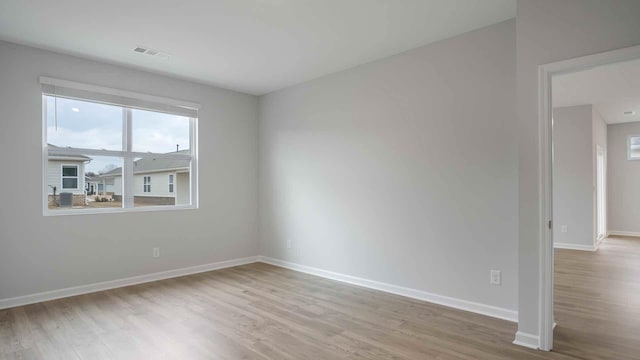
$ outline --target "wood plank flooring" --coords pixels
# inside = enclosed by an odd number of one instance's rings
[[[623,266],[620,260],[598,260],[592,265],[584,265],[586,253],[557,252],[557,352],[545,353],[511,345],[517,327],[513,323],[312,276],[261,263],[254,264],[14,308],[0,311],[0,359],[350,359],[623,359],[640,358],[640,350],[631,341],[638,333],[637,320],[630,320],[626,315],[637,314],[640,298],[623,295],[602,295],[611,291],[638,290],[636,285],[624,285],[637,279],[637,275],[617,268]],[[624,323],[626,332],[597,339],[586,330],[601,322],[610,331],[616,320]],[[631,255],[618,240],[610,240],[603,247],[603,253],[614,252],[618,258]],[[584,278],[595,271],[602,279],[591,284]],[[609,309],[620,305],[630,313],[618,309],[611,318]],[[583,306],[571,306],[572,298],[581,299]],[[614,342],[620,349],[613,349],[608,341]],[[579,350],[580,345],[586,345],[589,351]],[[589,296],[599,302],[590,303]],[[592,285],[603,286],[595,291]]]
[[[554,332],[554,351],[560,353],[574,356],[581,359],[613,359],[617,360],[640,359],[640,238],[628,237],[608,237],[600,246],[597,252],[555,249],[555,282],[554,291],[555,318],[558,325]]]

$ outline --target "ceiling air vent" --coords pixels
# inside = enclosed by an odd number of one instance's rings
[[[148,47],[140,46],[136,46],[133,50],[133,52],[144,54],[162,59],[166,59],[169,58],[169,54]]]

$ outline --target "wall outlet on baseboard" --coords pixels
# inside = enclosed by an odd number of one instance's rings
[[[501,277],[501,271],[497,270],[491,270],[490,273],[490,284],[495,285],[501,285],[502,280]]]
[[[156,247],[157,248],[153,248],[153,252],[152,254],[153,258],[159,258],[160,256],[160,248]]]
[[[562,225],[561,228],[561,232],[563,233],[567,233],[568,231],[568,226],[566,225]]]

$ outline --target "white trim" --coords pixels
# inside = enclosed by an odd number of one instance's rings
[[[485,304],[450,297],[415,289],[352,276],[303,265],[270,257],[260,256],[259,261],[269,264],[333,280],[399,295],[457,309],[497,318],[513,322],[517,322],[518,316],[517,311]]]
[[[43,128],[42,132],[43,138],[43,169],[42,178],[43,198],[42,203],[44,216],[118,213],[127,212],[141,212],[188,209],[198,209],[198,184],[197,127],[198,119],[193,117],[189,118],[190,144],[189,155],[174,153],[161,154],[133,152],[131,148],[132,142],[132,109],[122,105],[122,118],[123,126],[122,147],[121,151],[74,148],[56,148],[57,153],[73,155],[115,156],[123,159],[122,174],[114,174],[108,177],[116,177],[121,176],[123,180],[122,208],[96,209],[51,210],[48,206],[48,193],[47,176],[49,159],[48,154],[47,131],[47,96],[43,94]],[[190,170],[190,196],[188,205],[150,206],[138,209],[134,205],[134,196],[136,192],[134,186],[134,175],[181,171],[184,169]],[[191,161],[189,168],[176,168],[148,171],[134,172],[133,164],[136,157],[151,157],[159,158],[180,159]],[[84,164],[78,167],[78,189],[62,189],[62,173],[61,171],[60,186],[61,190],[77,191],[85,188],[84,178],[85,168]]]
[[[570,243],[562,243],[554,242],[554,248],[559,249],[577,250],[586,251],[593,251],[591,252],[597,251],[598,247],[595,245],[572,244]]]
[[[638,137],[640,137],[640,135],[628,135],[627,138],[627,160],[631,161],[640,160],[640,157],[635,157],[635,158],[631,156],[631,138]]]
[[[48,207],[49,203],[48,196],[48,192],[49,188],[47,183],[48,181],[48,166],[49,162],[48,157],[47,130],[47,98],[43,93],[41,97],[42,101],[42,128],[41,132],[42,138],[42,146],[41,153],[42,157],[41,161],[42,175],[42,197],[41,195],[42,203],[42,211],[44,217],[49,213]]]
[[[106,290],[134,285],[177,277],[189,275],[253,263],[258,261],[258,256],[248,257],[223,261],[177,269],[153,273],[121,279],[102,282],[37,293],[16,297],[4,299],[0,299],[0,310],[8,308],[63,298]]]
[[[607,149],[596,143],[595,150],[594,178],[595,182],[594,187],[596,191],[594,192],[595,204],[594,210],[595,244],[596,250],[605,237],[606,237],[608,224],[607,223],[608,212],[607,205]],[[602,170],[603,179],[600,179],[598,171],[598,166],[600,154],[602,154]],[[603,229],[602,236],[598,233]],[[599,214],[599,210],[602,210],[602,215]],[[603,192],[600,194],[599,188]],[[601,219],[603,223],[599,223]]]
[[[191,160],[189,173],[190,179],[190,206],[194,208],[199,208],[199,185],[198,170],[199,166],[198,137],[198,126],[199,120],[196,118],[190,118],[190,144]]]
[[[43,215],[47,216],[56,216],[79,215],[96,215],[116,213],[132,213],[143,212],[166,211],[198,210],[198,208],[193,205],[162,205],[158,206],[146,206],[126,208],[121,207],[115,208],[97,208],[58,210],[50,210]]]
[[[61,192],[64,190],[78,190],[81,188],[80,185],[80,166],[77,164],[67,164],[63,163],[61,164],[60,165],[60,188]],[[77,180],[77,187],[75,188],[65,188],[64,185],[64,179],[66,178],[76,178]],[[66,167],[75,167],[76,169],[76,176],[64,176],[64,168]]]
[[[619,231],[614,230],[610,230],[608,233],[609,235],[618,236],[627,236],[640,237],[640,232]]]
[[[102,86],[87,84],[66,80],[53,78],[44,76],[40,76],[39,79],[40,84],[73,89],[96,93],[118,96],[139,100],[152,102],[174,106],[188,109],[199,110],[201,106],[197,103],[180,100],[164,97],[134,92],[125,90],[110,88]]]
[[[151,175],[144,175],[143,178],[143,193],[151,193]]]
[[[535,335],[518,331],[515,336],[515,340],[514,338],[513,344],[537,350],[539,349],[539,337]]]
[[[539,175],[539,225],[540,233],[539,260],[540,264],[538,285],[539,291],[539,310],[538,327],[539,331],[538,340],[538,349],[550,351],[553,345],[553,286],[547,286],[553,283],[553,272],[554,260],[553,242],[552,183],[552,122],[551,75],[543,65],[538,68],[539,75],[539,97],[538,101],[539,109],[539,157],[538,161]]]
[[[539,172],[538,184],[539,188],[539,271],[539,311],[538,315],[539,343],[539,348],[546,351],[551,350],[553,343],[553,235],[547,224],[552,220],[552,184],[551,180],[552,162],[551,155],[552,151],[551,130],[552,112],[551,95],[551,76],[555,75],[575,72],[603,65],[640,59],[640,45],[630,47],[538,66],[539,79],[538,86],[538,112],[539,142],[538,146]]]
[[[132,113],[131,109],[122,107],[123,111],[122,117],[123,123],[123,148],[124,154],[122,172],[121,170],[122,190],[122,207],[126,209],[135,208],[134,200],[135,186],[134,188],[135,182],[133,171],[134,163],[134,158],[132,152],[133,141],[132,120]]]
[[[261,256],[252,256],[241,258],[159,272],[126,278],[48,291],[10,298],[0,299],[0,310],[20,306],[112,289],[206,272],[258,262],[261,262],[329,279],[415,299],[509,321],[516,322],[518,317],[517,311],[431,293],[424,291],[356,277],[297,264],[277,259]]]

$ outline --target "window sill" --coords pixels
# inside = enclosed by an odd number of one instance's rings
[[[115,213],[130,213],[151,212],[170,211],[193,210],[199,209],[197,205],[178,205],[176,206],[151,206],[128,208],[114,208],[92,209],[73,209],[55,210],[45,209],[43,213],[44,216],[58,216],[81,215],[106,214]]]

